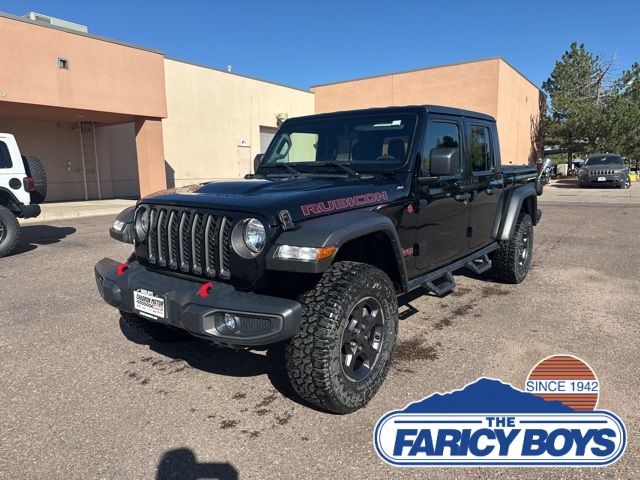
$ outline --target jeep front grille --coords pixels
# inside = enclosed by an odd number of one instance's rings
[[[613,175],[615,174],[615,170],[606,169],[603,169],[599,170],[593,170],[591,173],[591,175]]]
[[[204,275],[211,278],[229,279],[231,275],[230,268],[230,240],[233,221],[231,217],[167,207],[152,207],[150,211],[149,233],[147,238],[149,263],[174,270],[197,275]]]

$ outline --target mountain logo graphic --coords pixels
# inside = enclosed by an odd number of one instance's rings
[[[623,422],[613,413],[602,410],[587,411],[573,409],[564,402],[544,398],[537,394],[524,391],[497,379],[482,377],[460,389],[446,393],[435,393],[402,409],[387,413],[376,424],[373,437],[375,449],[382,460],[394,466],[563,466],[603,466],[611,464],[621,457],[626,447],[627,435]]]

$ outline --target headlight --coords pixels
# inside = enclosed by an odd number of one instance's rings
[[[266,241],[266,231],[264,225],[258,220],[254,218],[248,218],[237,223],[233,230],[231,237],[231,241],[233,248],[237,254],[245,258],[252,258],[258,255],[264,248]]]
[[[285,245],[278,246],[275,257],[282,260],[294,260],[306,262],[319,261],[333,256],[337,250],[337,246],[333,245],[322,247],[304,247]]]
[[[266,239],[266,234],[264,226],[259,220],[252,218],[246,224],[244,228],[244,241],[248,248],[255,253],[261,252],[264,247]]]
[[[137,211],[135,217],[135,230],[137,241],[141,242],[145,241],[149,230],[149,210],[141,206]]]

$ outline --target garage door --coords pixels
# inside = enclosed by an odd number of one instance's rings
[[[274,136],[277,131],[277,128],[267,127],[260,127],[260,153],[265,153],[266,150]]]

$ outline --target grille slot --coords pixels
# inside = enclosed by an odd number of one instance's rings
[[[600,169],[602,170],[597,170],[593,171],[592,175],[611,175],[615,174],[615,170],[609,169]]]
[[[229,279],[231,275],[230,268],[231,259],[230,250],[230,240],[233,223],[232,217],[219,216],[213,213],[204,213],[177,209],[169,207],[152,207],[150,213],[150,226],[147,238],[149,263],[174,270],[197,275],[204,275],[211,278]]]

